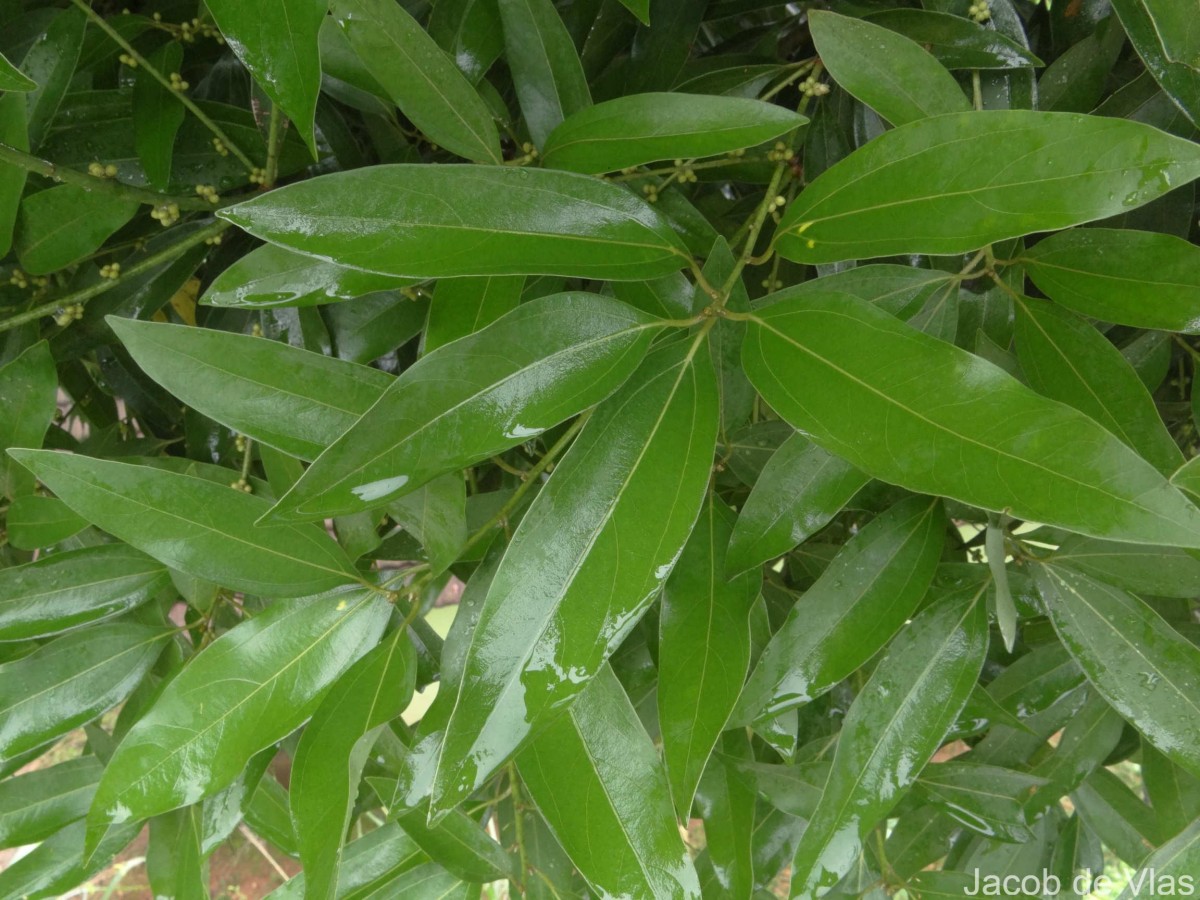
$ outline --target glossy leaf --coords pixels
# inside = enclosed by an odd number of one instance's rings
[[[27,92],[33,90],[37,87],[37,83],[25,75],[5,57],[0,53],[0,91],[10,92]]]
[[[483,826],[461,809],[455,809],[435,826],[426,821],[426,811],[423,807],[399,814],[399,823],[414,841],[428,856],[457,878],[476,883],[508,879],[515,874],[513,860],[488,833]]]
[[[1054,301],[1084,315],[1119,324],[1192,333],[1200,331],[1200,248],[1172,235],[1143,231],[1088,228],[1059,232],[1041,241],[1020,257],[1035,285]]]
[[[85,816],[103,768],[102,763],[94,757],[85,756],[0,781],[0,847],[13,847],[37,843],[49,837],[63,827]]]
[[[234,628],[198,653],[165,688],[149,711],[139,719],[119,745],[102,778],[88,818],[88,855],[107,829],[128,821],[142,819],[194,803],[230,785],[254,754],[286,736],[315,711],[323,692],[380,636],[392,608],[374,592],[357,590],[309,597],[275,605]]]
[[[1043,779],[1017,770],[958,761],[951,761],[925,767],[918,781],[921,790],[933,803],[963,825],[986,836],[1012,842],[1023,843],[1033,840],[1023,805],[1029,794],[1045,783]]]
[[[76,186],[63,184],[39,192],[23,200],[18,218],[14,247],[23,269],[34,275],[46,274],[73,264],[94,251],[118,229],[132,218],[137,209],[137,203],[97,192],[90,192]]]
[[[670,573],[695,522],[710,469],[717,428],[716,387],[711,362],[698,341],[676,341],[650,354],[627,384],[598,408],[521,522],[489,588],[464,659],[463,676],[452,705],[433,786],[434,810],[449,808],[473,790],[557,710],[575,697],[642,614]],[[643,512],[649,508],[659,513],[648,521]]]
[[[852,298],[826,295],[792,300],[765,309],[751,325],[743,351],[747,374],[776,410],[820,445],[871,475],[913,490],[937,494],[1010,515],[1058,525],[1096,537],[1187,547],[1200,546],[1200,513],[1138,456],[1083,414],[1035,394],[1000,369],[971,354],[920,333],[887,314]]]
[[[942,550],[945,521],[940,503],[916,496],[894,506],[857,534],[835,558],[815,584],[802,596],[764,650],[743,691],[733,721],[740,725],[767,718],[815,699],[864,664],[906,623],[929,587]]]
[[[43,34],[36,39],[21,63],[22,73],[35,82],[36,87],[25,95],[29,143],[35,150],[39,148],[68,90],[76,71],[87,22],[86,16],[77,8],[69,7],[56,14]]]
[[[120,614],[148,600],[169,585],[169,574],[161,564],[132,548],[118,544],[100,545],[51,555],[23,565],[0,570],[0,642],[48,636]]]
[[[139,159],[148,180],[156,189],[165,191],[170,183],[172,158],[177,131],[184,121],[185,109],[173,92],[163,85],[144,68],[139,68],[135,73],[133,104],[133,119],[135,142]],[[183,58],[182,43],[168,42],[147,60],[160,72],[180,72]]]
[[[1066,568],[1043,565],[1034,574],[1051,620],[1062,640],[1094,686],[1122,716],[1136,726],[1150,743],[1190,772],[1200,775],[1200,719],[1194,713],[1200,686],[1200,650],[1176,631],[1142,600],[1122,590]]]
[[[1195,886],[1196,872],[1200,870],[1200,818],[1146,858],[1140,872],[1134,873],[1128,885],[1117,900],[1133,900],[1144,890],[1166,893],[1173,891],[1192,891]]]
[[[664,587],[660,614],[657,701],[664,757],[677,816],[684,821],[689,820],[693,797],[711,753],[737,701],[750,661],[750,608],[758,596],[761,580],[760,573],[745,573],[727,582],[725,553],[735,518],[733,511],[710,493],[673,573]]]
[[[270,98],[292,120],[315,158],[317,153],[314,129],[314,118],[321,81],[318,35],[328,7],[326,0],[277,0],[277,5],[269,9],[243,3],[238,0],[212,0],[207,6],[230,47]]]
[[[13,546],[25,550],[31,550],[49,547],[64,541],[86,528],[88,523],[55,498],[29,494],[23,494],[12,501],[8,511],[7,520],[8,539]]]
[[[999,29],[977,24],[963,17],[930,9],[895,8],[873,13],[867,18],[869,22],[888,28],[906,36],[927,50],[948,69],[1009,69],[1025,67],[1039,67],[1044,64],[1025,47],[1003,34]]]
[[[57,409],[58,377],[48,343],[38,341],[0,369],[0,445],[7,447],[40,447]],[[30,474],[13,460],[6,457],[0,461],[0,493],[14,500],[20,496],[32,494],[35,484]]]
[[[1016,347],[1021,369],[1030,386],[1042,394],[1074,407],[1101,424],[1169,477],[1182,463],[1182,454],[1164,425],[1152,398],[1133,369],[1115,346],[1093,327],[1076,316],[1049,303],[1023,297],[1016,301]]]
[[[979,597],[967,591],[949,595],[919,614],[892,644],[889,651],[848,711],[837,745],[829,780],[797,849],[793,864],[792,896],[818,897],[849,871],[860,850],[865,833],[893,808],[940,744],[973,687],[981,669],[987,638],[985,608]]]
[[[1033,232],[1058,229],[1113,215],[1144,204],[1200,175],[1200,147],[1137,122],[1069,114],[1008,110],[945,115],[910,123],[885,133],[818,176],[785,211],[776,243],[778,253],[797,262],[818,263],[905,253],[951,254],[973,251],[982,245]],[[998,164],[993,151],[1002,141],[1009,161]],[[1044,202],[1052,191],[1053,206]]]
[[[430,309],[423,344],[423,352],[430,352],[445,344],[481,330],[518,307],[526,278],[522,276],[489,276],[491,277],[446,279],[438,282]]]
[[[264,240],[341,265],[384,274],[421,278],[477,275],[552,274],[595,278],[640,280],[665,275],[684,267],[690,255],[658,210],[618,186],[577,174],[522,168],[396,165],[333,174],[292,185],[221,211],[220,215]],[[348,204],[357,210],[352,219],[341,214]]]
[[[913,40],[872,22],[822,11],[809,15],[810,29],[821,60],[837,83],[894,125],[898,126],[932,116],[969,110],[970,104],[958,84],[941,63]]]
[[[552,131],[543,148],[543,163],[550,167],[592,174],[611,172],[660,160],[712,156],[764,143],[807,123],[807,118],[780,106],[751,99],[670,93],[651,93],[619,97],[577,112]]]
[[[149,841],[146,853],[146,874],[156,898],[199,898],[208,894],[208,870],[201,849],[201,809],[197,806],[191,806],[157,816],[151,820],[149,827]]]
[[[676,826],[666,773],[628,698],[609,666],[604,666],[568,710],[557,718],[518,756],[518,766],[530,794],[576,867],[599,896],[700,898],[700,884]]]
[[[304,731],[295,754],[290,785],[291,806],[306,883],[306,898],[334,898],[342,854],[342,840],[347,830],[359,780],[377,728],[400,714],[412,695],[416,672],[414,649],[405,629],[397,629],[390,637],[352,666],[329,690]]]
[[[456,64],[472,84],[478,82],[504,50],[503,33],[496,0],[444,0],[435,5],[430,15],[427,27],[430,35],[454,60]]]
[[[401,5],[385,0],[333,0],[331,7],[334,17],[365,66],[411,121],[435,143],[462,157],[483,163],[499,163],[501,159],[498,133],[490,112],[476,90],[434,40]]]
[[[800,434],[788,438],[772,456],[756,482],[741,509],[730,540],[726,564],[730,573],[740,572],[786,553],[825,526],[870,479],[850,464],[813,444]]]
[[[262,529],[253,523],[270,509],[269,501],[207,480],[147,466],[93,459],[59,452],[22,450],[9,452],[78,513],[92,523],[173,568],[234,588],[268,596],[295,596],[358,581],[357,573],[345,553],[319,527],[288,525]]]
[[[20,166],[2,166],[0,170],[0,252],[7,254],[11,247],[18,213],[27,177],[26,171]],[[0,95],[0,141],[22,151],[29,150],[26,119],[26,103],[23,95],[9,92]]]
[[[1175,103],[1195,123],[1200,120],[1200,67],[1196,58],[1200,51],[1200,41],[1193,29],[1194,21],[1186,3],[1176,4],[1169,0],[1115,0],[1113,6],[1126,33],[1149,71]]]
[[[610,394],[637,366],[657,328],[652,319],[617,302],[584,293],[554,295],[524,305],[487,328],[426,355],[394,381],[378,401],[321,456],[273,510],[271,519],[293,521],[350,513],[379,506],[416,489],[437,476],[480,461],[535,436]]]
[[[184,403],[232,429],[302,459],[314,459],[357,421],[395,380],[379,370],[248,335],[110,317],[108,323],[141,368]]]
[[[417,490],[407,494],[390,504],[388,510],[392,518],[422,544],[432,575],[440,575],[457,560],[468,540],[465,481],[459,472],[452,472],[433,479]]]
[[[150,668],[162,650],[167,634],[163,629],[129,623],[108,623],[59,637],[26,656],[0,666],[0,760],[7,761],[97,717],[126,698]]]
[[[1082,572],[1095,579],[1134,593],[1163,597],[1190,598],[1200,595],[1200,561],[1186,551],[1174,548],[1144,546],[1104,541],[1072,535],[1062,542],[1053,555],[1054,562]]]

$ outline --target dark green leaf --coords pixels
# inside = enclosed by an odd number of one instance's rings
[[[417,539],[423,547],[433,576],[441,575],[458,557],[467,542],[466,491],[464,478],[456,471],[433,479],[418,489],[392,502],[387,509],[394,520]]]
[[[208,896],[208,869],[201,850],[201,807],[190,806],[160,815],[151,820],[149,828],[149,841],[146,853],[146,873],[155,897],[171,900],[197,900]]]
[[[1193,123],[1200,122],[1200,38],[1194,30],[1194,18],[1186,3],[1176,3],[1171,0],[1114,0],[1113,6],[1131,42],[1153,76],[1176,104],[1189,116]]]
[[[522,276],[490,276],[475,278],[455,278],[439,281],[431,304],[423,342],[423,352],[430,352],[445,344],[481,330],[515,309],[519,305],[526,278]]]
[[[1043,784],[1043,779],[1017,770],[978,764],[966,761],[951,761],[925,767],[918,781],[919,787],[930,801],[966,827],[992,838],[1020,843],[1033,839],[1023,807],[1030,793]]]
[[[9,542],[15,547],[25,550],[32,550],[49,547],[68,539],[86,527],[88,523],[55,498],[26,494],[13,499],[8,511],[6,524]],[[11,461],[5,460],[3,465],[8,465]]]
[[[496,0],[440,0],[433,8],[427,25],[430,36],[454,59],[455,63],[471,83],[477,83],[504,50],[503,33]]]
[[[1178,893],[1182,896],[1196,888],[1196,874],[1200,869],[1200,818],[1145,859],[1140,872],[1134,873],[1127,888],[1121,894],[1117,900],[1133,900],[1147,890],[1162,894]]]
[[[74,185],[64,184],[45,189],[26,198],[21,205],[14,242],[14,247],[23,269],[34,275],[47,274],[70,265],[89,255],[132,218],[138,207],[137,202],[99,192],[91,192]]]
[[[19,208],[27,177],[26,171],[20,166],[6,165],[0,167],[0,253],[7,254],[11,247]],[[23,95],[9,92],[0,96],[0,141],[18,150],[25,151],[29,149],[26,124],[26,103]]]
[[[170,182],[172,157],[177,132],[184,119],[185,109],[173,92],[163,85],[143,67],[136,70],[132,105],[135,140],[137,152],[147,179],[153,187],[165,192]],[[180,72],[184,52],[181,43],[169,42],[147,60],[160,72]]]
[[[0,781],[0,847],[13,847],[40,842],[72,822],[86,815],[103,767],[95,757],[82,757]]]
[[[87,21],[85,16],[79,8],[69,7],[56,14],[43,35],[39,36],[24,58],[21,68],[25,75],[36,83],[37,87],[25,95],[29,142],[35,150],[40,147],[75,74]]]
[[[1128,591],[1156,596],[1190,599],[1200,595],[1200,561],[1185,551],[1176,548],[1143,546],[1104,541],[1071,535],[1061,544],[1053,555],[1054,562],[1080,571],[1096,579],[1122,588]]]
[[[25,75],[5,57],[0,53],[0,91],[9,92],[28,92],[37,88],[37,83]]]
[[[0,369],[0,447],[40,447],[57,409],[58,377],[48,343],[38,341]],[[5,458],[0,461],[0,493],[14,500],[20,496],[32,494],[35,484],[34,479],[15,461]]]
[[[1043,66],[1042,61],[1017,42],[1005,36],[1000,30],[977,24],[960,16],[926,9],[897,8],[870,14],[868,21],[888,28],[906,36],[925,48],[948,69],[1007,69]]]

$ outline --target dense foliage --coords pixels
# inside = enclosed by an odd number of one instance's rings
[[[1200,870],[1200,473],[1197,450],[1200,272],[1194,180],[1200,175],[1200,7],[1195,0],[862,0],[327,0],[0,1],[0,513],[0,847],[38,846],[0,873],[0,898],[59,896],[103,871],[143,833],[147,891],[164,899],[208,896],[208,858],[240,826],[303,867],[277,898],[489,897],[834,897],[1083,896],[1107,866],[1137,870],[1127,896],[1194,896]],[[430,616],[466,585],[448,635]]]

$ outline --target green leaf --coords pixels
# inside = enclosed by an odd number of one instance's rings
[[[1131,592],[1153,596],[1189,599],[1200,595],[1200,561],[1186,551],[1175,548],[1131,545],[1071,535],[1061,543],[1053,555],[1054,562],[1082,572],[1091,577]]]
[[[214,330],[110,317],[107,321],[141,369],[188,406],[241,433],[302,459],[314,459],[357,421],[395,380],[381,371],[262,338]]]
[[[1114,774],[1106,769],[1098,769],[1072,794],[1071,799],[1084,823],[1112,853],[1132,866],[1140,868],[1152,850],[1163,842],[1159,820],[1152,809]]]
[[[321,81],[318,36],[328,8],[327,0],[278,0],[269,8],[233,0],[212,0],[206,4],[230,47],[270,98],[293,122],[315,158],[317,151],[314,129],[314,118]]]
[[[733,757],[713,757],[706,768],[696,796],[696,805],[704,822],[706,850],[711,860],[718,883],[733,897],[749,897],[754,887],[753,843],[757,797],[753,781],[737,770],[734,760],[750,755],[749,739],[746,734],[731,733],[723,738],[723,746]]]
[[[57,410],[58,377],[53,356],[47,343],[38,341],[0,369],[0,447],[40,447]],[[14,500],[20,496],[33,494],[35,480],[20,466],[10,459],[0,459],[0,493]]]
[[[1015,342],[1021,369],[1030,386],[1042,394],[1074,407],[1094,419],[1169,477],[1183,462],[1182,454],[1163,422],[1152,398],[1132,367],[1113,344],[1091,325],[1070,312],[1043,301],[1022,297],[1015,300],[1016,314]]]
[[[1129,884],[1117,900],[1129,900],[1146,895],[1143,891],[1165,895],[1176,893],[1184,896],[1196,888],[1196,872],[1200,870],[1200,819],[1196,819],[1183,831],[1164,844],[1144,860],[1140,870],[1131,876]]]
[[[176,900],[208,897],[208,869],[201,848],[201,807],[191,806],[157,816],[151,820],[149,827],[149,841],[146,852],[146,873],[154,896]]]
[[[62,828],[86,815],[103,767],[95,757],[85,756],[0,781],[0,847],[8,848],[37,843],[49,837]]]
[[[167,571],[161,564],[130,547],[118,544],[104,544],[43,557],[35,562],[0,570],[0,642],[48,636],[120,614],[151,599],[171,583]]]
[[[0,666],[0,760],[6,761],[23,752],[35,748],[91,720],[123,701],[142,679],[161,652],[169,631],[131,623],[110,623],[60,636],[28,655]]]
[[[674,341],[651,353],[629,382],[597,409],[522,520],[490,586],[465,655],[462,679],[453,702],[433,784],[433,810],[455,806],[519,747],[527,735],[578,694],[644,612],[671,571],[696,519],[711,468],[718,418],[715,377],[708,354],[698,339]]]
[[[478,83],[504,49],[503,33],[496,0],[440,0],[434,7],[430,15],[427,27],[429,34],[454,60],[456,65],[472,83]]]
[[[425,806],[399,815],[400,825],[429,857],[456,877],[476,883],[507,879],[516,874],[516,867],[512,858],[491,837],[482,825],[461,809],[452,810],[438,825],[428,825]],[[386,789],[381,796],[390,796]]]
[[[1011,842],[1024,843],[1033,839],[1023,806],[1029,794],[1045,783],[1044,779],[1014,769],[985,765],[967,761],[951,761],[925,767],[917,783],[930,802],[967,827],[988,837]]]
[[[1086,228],[1059,232],[1041,241],[1020,257],[1035,285],[1054,301],[1089,317],[1136,327],[1200,334],[1200,248],[1173,235],[1144,231]]]
[[[15,547],[25,550],[46,548],[66,540],[86,528],[88,523],[55,498],[31,494],[24,494],[11,501],[6,520],[9,542]],[[4,460],[6,466],[10,461]]]
[[[937,750],[977,680],[987,645],[987,615],[978,588],[951,593],[925,610],[893,641],[888,653],[847,712],[836,748],[829,780],[797,849],[793,864],[792,896],[818,896],[848,873],[859,853],[867,831],[888,814],[917,777],[926,760]]]
[[[177,133],[184,120],[185,110],[178,97],[142,67],[136,70],[132,105],[135,140],[138,156],[149,183],[158,190],[166,191],[170,182],[172,157]],[[160,72],[180,72],[183,58],[182,44],[170,41],[147,59]]]
[[[761,573],[745,573],[727,582],[725,553],[735,518],[734,512],[710,492],[701,509],[700,517],[663,592],[659,624],[658,684],[658,712],[662,736],[663,754],[677,816],[684,822],[690,818],[692,799],[711,754],[737,700],[748,668],[750,657],[750,609],[758,596]]]
[[[350,267],[387,274],[420,278],[474,275],[546,274],[622,280],[641,280],[668,274],[686,266],[691,255],[659,211],[622,188],[587,176],[547,170],[507,167],[397,165],[375,167],[324,176],[291,185],[221,211],[220,215],[264,240]],[[355,216],[344,216],[345,208],[354,208]]]
[[[1200,774],[1200,709],[1196,706],[1200,695],[1200,649],[1183,637],[1142,600],[1122,590],[1075,571],[1048,564],[1035,570],[1035,579],[1057,633],[1101,695],[1153,745],[1192,774]]]
[[[20,204],[28,175],[23,167],[12,165],[0,166],[0,253],[7,254],[11,247]],[[27,151],[29,147],[26,124],[26,104],[23,94],[5,93],[0,96],[0,141],[20,151]]]
[[[192,804],[230,785],[254,754],[286,736],[314,712],[323,693],[381,634],[392,608],[373,591],[356,590],[303,598],[278,604],[243,622],[200,651],[164,689],[149,711],[128,731],[105,770],[88,817],[88,856],[108,828]]]
[[[416,671],[414,650],[406,628],[401,628],[355,664],[330,688],[304,731],[294,757],[290,786],[290,796],[299,852],[306,878],[306,898],[334,898],[342,854],[342,841],[348,827],[358,784],[378,727],[399,716],[412,695]]]
[[[1000,30],[977,24],[960,16],[927,9],[896,8],[870,14],[867,21],[885,27],[904,35],[927,50],[947,69],[1007,69],[1044,66],[1043,62],[1035,56],[1025,47],[1003,34]]]
[[[1073,114],[1008,110],[946,115],[910,123],[883,134],[819,175],[788,208],[779,227],[776,248],[784,257],[798,262],[817,263],[908,253],[950,254],[970,252],[984,245],[1033,232],[1055,230],[1124,212],[1200,176],[1200,147],[1138,122]],[[1004,161],[995,156],[997,145],[1005,147]]]
[[[824,527],[870,479],[851,465],[796,434],[788,438],[771,457],[742,506],[730,539],[726,564],[728,573],[741,572],[784,554]]]
[[[402,6],[389,0],[332,0],[332,13],[354,49],[369,71],[405,114],[431,141],[459,156],[482,163],[500,163],[502,159],[498,131],[485,102],[448,56]],[[428,175],[428,166],[421,169]]]
[[[845,546],[813,586],[802,596],[762,653],[743,690],[733,720],[737,725],[771,717],[817,698],[863,665],[905,624],[930,586],[944,543],[945,517],[940,503],[924,497],[912,497],[897,504],[857,533]]]
[[[526,279],[522,276],[490,276],[475,278],[458,278],[439,281],[436,287],[423,340],[423,352],[430,352],[445,344],[481,330],[518,307]]]
[[[433,576],[441,575],[459,556],[467,542],[468,532],[466,513],[466,484],[460,472],[452,472],[433,479],[415,491],[409,493],[390,504],[387,510],[394,520],[417,539],[423,547]]]
[[[543,148],[549,134],[566,119],[591,104],[588,83],[571,37],[551,0],[497,0],[509,63],[517,96],[526,125],[535,145]]]
[[[801,297],[769,307],[753,318],[742,353],[747,372],[768,403],[813,441],[877,478],[917,491],[950,497],[976,506],[1101,537],[1131,542],[1200,547],[1200,514],[1147,463],[1085,415],[1032,392],[1002,370],[976,356],[921,333],[872,306],[845,296]]]
[[[25,75],[5,57],[0,53],[0,91],[11,92],[28,92],[37,88],[37,83]]]
[[[820,59],[837,83],[894,125],[898,126],[936,115],[968,111],[971,106],[959,85],[942,64],[914,41],[894,31],[871,22],[819,10],[809,14],[810,29]]]
[[[319,457],[270,514],[273,520],[290,521],[320,518],[374,508],[416,489],[437,476],[466,467],[527,440],[604,398],[626,379],[640,361],[658,328],[654,321],[621,303],[588,293],[557,294],[525,304],[487,328],[426,355],[397,378],[373,406]]]
[[[1194,12],[1187,3],[1176,3],[1171,0],[1114,0],[1113,6],[1127,35],[1151,74],[1176,105],[1195,123],[1200,122],[1200,40],[1194,29]]]
[[[426,857],[396,823],[386,823],[380,827],[367,832],[364,836],[346,844],[343,853],[343,866],[339,874],[337,897],[341,900],[360,900],[367,897],[378,897],[372,892],[395,883],[395,879],[403,873],[420,867]],[[305,879],[301,872],[269,895],[270,900],[303,900]]]
[[[25,95],[29,144],[35,150],[39,149],[75,74],[87,22],[86,16],[78,8],[68,7],[57,14],[27,53],[21,65],[22,70],[37,86]]]
[[[1200,816],[1200,779],[1176,765],[1152,745],[1142,741],[1141,750],[1141,766],[1146,795],[1161,826],[1161,833],[1166,835],[1177,834]]]
[[[254,522],[270,509],[269,501],[211,481],[141,465],[93,459],[54,451],[12,450],[8,452],[85,519],[169,566],[234,589],[267,596],[296,596],[360,580],[349,558],[318,526],[255,527]]]
[[[591,174],[615,171],[660,160],[712,156],[764,143],[807,123],[807,118],[783,107],[751,99],[671,93],[650,93],[620,97],[577,112],[552,131],[544,145],[543,163],[550,167]]]
[[[39,275],[51,273],[77,262],[97,249],[115,232],[129,221],[138,210],[138,203],[105,193],[88,191],[75,185],[63,184],[48,188],[25,198],[19,211],[14,247],[22,268],[30,274]]]
[[[606,664],[565,713],[554,720],[518,757],[518,767],[528,789],[561,845],[594,891],[601,896],[700,898],[699,882],[675,822],[666,773],[626,694]]]

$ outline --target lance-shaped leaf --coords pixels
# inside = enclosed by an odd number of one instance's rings
[[[170,900],[205,897],[208,892],[208,869],[201,847],[202,809],[198,805],[179,809],[154,817],[149,824],[149,840],[146,852],[146,874],[155,897]]]
[[[700,898],[700,884],[675,823],[666,772],[618,679],[605,665],[570,708],[553,722],[518,756],[518,768],[530,793],[564,850],[595,892],[600,896]]]
[[[0,642],[42,637],[77,628],[85,624],[117,615],[146,601],[170,584],[168,572],[162,564],[130,547],[119,544],[104,544],[47,556],[27,564],[0,570]]]
[[[327,0],[280,0],[268,11],[262,7],[234,0],[212,0],[207,6],[230,47],[270,98],[293,122],[315,158],[317,153],[314,131],[314,118],[321,81],[318,35],[328,9]]]
[[[335,897],[344,839],[361,774],[378,727],[399,716],[412,695],[416,674],[415,653],[406,628],[396,630],[390,637],[352,666],[329,690],[305,730],[295,753],[290,785],[291,812],[295,826],[298,848],[306,879],[306,896],[313,899]]]
[[[1098,580],[1138,594],[1188,599],[1200,596],[1200,560],[1186,551],[1176,548],[1146,546],[1104,541],[1070,534],[1053,554],[1054,562],[1082,572]]]
[[[37,83],[25,75],[5,57],[0,53],[0,91],[9,92],[28,92],[37,88]]]
[[[19,659],[0,665],[0,762],[5,762],[87,722],[124,700],[140,681],[161,652],[169,631],[126,622],[105,624],[61,636]]]
[[[1178,3],[1173,0],[1114,0],[1113,6],[1128,37],[1149,71],[1171,99],[1195,123],[1200,123],[1200,41],[1195,32],[1195,11],[1186,3]]]
[[[846,461],[813,444],[800,434],[788,438],[771,457],[741,508],[730,540],[726,564],[730,573],[741,572],[788,552],[828,523],[870,479]]]
[[[173,150],[177,133],[185,118],[185,109],[175,91],[160,82],[155,74],[163,72],[178,72],[182,69],[183,43],[171,41],[165,44],[147,59],[156,72],[141,66],[135,71],[132,103],[134,138],[138,157],[149,183],[158,190],[166,191],[170,183]]]
[[[203,304],[218,307],[255,308],[304,307],[353,299],[373,292],[398,288],[411,284],[411,280],[346,268],[268,243],[247,253],[218,275],[207,289],[201,300]]]
[[[8,848],[40,842],[74,821],[86,815],[103,768],[102,762],[92,756],[85,756],[0,781],[0,847]]]
[[[433,785],[433,811],[451,808],[470,793],[558,709],[575,697],[636,622],[669,575],[695,522],[709,475],[716,438],[718,412],[714,371],[703,341],[689,339],[670,343],[652,352],[627,384],[599,407],[525,515],[491,583],[464,658],[462,676],[444,736]]]
[[[1197,775],[1200,769],[1200,649],[1176,631],[1145,602],[1124,591],[1067,568],[1051,565],[1038,567],[1035,576],[1048,613],[1063,642],[1092,683],[1117,712],[1140,730],[1147,740],[1176,763]]]
[[[987,646],[987,616],[980,589],[953,592],[926,609],[893,641],[891,648],[848,711],[837,744],[829,780],[795,854],[793,865],[792,897],[817,898],[842,879],[860,855],[864,835],[893,808],[939,746],[978,679]]]
[[[89,191],[73,184],[60,184],[26,197],[21,204],[14,241],[14,247],[22,267],[33,275],[47,274],[77,262],[95,251],[115,232],[133,218],[138,208],[137,202],[107,193]]]
[[[898,126],[938,114],[964,112],[970,109],[970,103],[954,78],[937,59],[908,37],[872,22],[824,11],[816,11],[808,17],[812,34],[821,61],[840,85],[891,123]]]
[[[21,63],[22,72],[37,84],[35,88],[17,100],[26,104],[29,142],[33,149],[39,149],[52,121],[57,113],[75,74],[87,26],[87,16],[77,7],[68,7],[55,15],[42,33],[37,35]]]
[[[951,497],[976,506],[1101,537],[1131,542],[1200,547],[1200,512],[1143,459],[1084,414],[1033,392],[999,368],[974,355],[919,332],[877,308],[847,296],[823,295],[797,298],[766,308],[751,321],[742,356],[751,380],[776,411],[815,442],[871,475],[912,490]]]
[[[474,87],[457,68],[454,63],[404,7],[389,0],[334,0],[331,6],[335,18],[354,50],[372,75],[412,122],[433,141],[455,154],[482,163],[500,163],[501,159],[499,136],[489,108]]]
[[[909,253],[952,254],[972,251],[988,243],[1039,231],[1055,230],[1128,211],[1200,176],[1200,146],[1132,120],[1061,113],[1000,110],[938,116],[901,126],[874,139],[818,176],[789,207],[780,225],[777,249],[784,257],[800,262],[817,263]],[[994,149],[1005,146],[1005,158],[998,161]]]
[[[1041,241],[1020,258],[1034,284],[1055,302],[1082,314],[1109,322],[1137,327],[1200,334],[1200,248],[1171,234],[1146,231],[1082,228],[1059,232]]]
[[[1138,897],[1147,896],[1145,892],[1169,894],[1178,891],[1182,897],[1194,890],[1196,883],[1196,873],[1200,871],[1200,819],[1196,819],[1183,831],[1164,844],[1143,861],[1139,871],[1132,875],[1129,883],[1117,900],[1134,900]]]
[[[105,770],[88,817],[88,854],[111,826],[160,814],[198,801],[232,784],[254,754],[286,736],[313,713],[324,690],[379,638],[392,609],[375,591],[356,590],[303,598],[275,605],[236,626],[197,654],[165,688],[151,708],[126,734]]]
[[[292,525],[264,528],[253,524],[270,509],[269,501],[212,481],[148,466],[102,460],[53,451],[9,450],[9,454],[28,468],[83,518],[169,566],[234,589],[267,596],[297,596],[360,580],[348,556],[322,529],[314,525]]]
[[[358,420],[395,380],[382,371],[258,337],[214,330],[110,317],[107,321],[141,369],[188,406],[245,435],[305,460],[315,458]]]
[[[543,151],[543,163],[549,167],[593,174],[615,171],[660,160],[713,156],[763,143],[807,123],[807,118],[781,106],[752,99],[679,93],[650,93],[625,96],[592,106],[569,117],[550,134]]]
[[[53,357],[47,342],[38,341],[0,369],[0,445],[7,447],[40,447],[57,409],[56,401],[58,378]],[[0,462],[0,493],[14,500],[19,496],[33,494],[34,478],[13,460],[4,457]]]
[[[332,174],[293,184],[221,211],[220,215],[266,241],[342,265],[379,273],[419,278],[479,275],[545,274],[636,281],[665,275],[687,266],[691,254],[657,209],[618,185],[573,173],[515,167],[391,165]]]
[[[1183,462],[1182,454],[1165,426],[1152,398],[1135,371],[1117,348],[1095,328],[1070,312],[1043,301],[1022,297],[1015,301],[1016,313],[1015,342],[1021,369],[1031,387],[1040,393],[1076,408],[1101,424],[1169,477]]]
[[[493,276],[489,277],[448,279],[438,282],[430,307],[422,348],[424,353],[430,352],[445,344],[481,330],[518,307],[526,279],[522,276]]]
[[[999,29],[977,24],[961,16],[925,9],[895,8],[871,14],[868,19],[871,23],[883,26],[906,36],[927,50],[948,69],[1007,69],[1031,67],[1040,67],[1044,64],[1025,47],[1003,34]]]
[[[922,792],[930,802],[967,827],[986,836],[1009,842],[1024,843],[1033,839],[1023,805],[1033,791],[1046,783],[1045,779],[1016,770],[966,761],[952,761],[926,767],[917,782]]]
[[[394,380],[377,402],[318,458],[272,512],[271,519],[294,522],[374,508],[414,490],[439,475],[464,468],[529,439],[606,397],[634,370],[658,328],[653,319],[621,303],[583,292],[546,297],[522,306],[484,330],[429,353]]]
[[[664,590],[659,622],[658,709],[664,756],[677,816],[685,822],[690,818],[692,799],[709,758],[741,691],[750,659],[750,608],[757,598],[761,582],[761,573],[744,573],[727,582],[725,553],[735,518],[734,512],[711,492],[704,502],[698,521]]]

